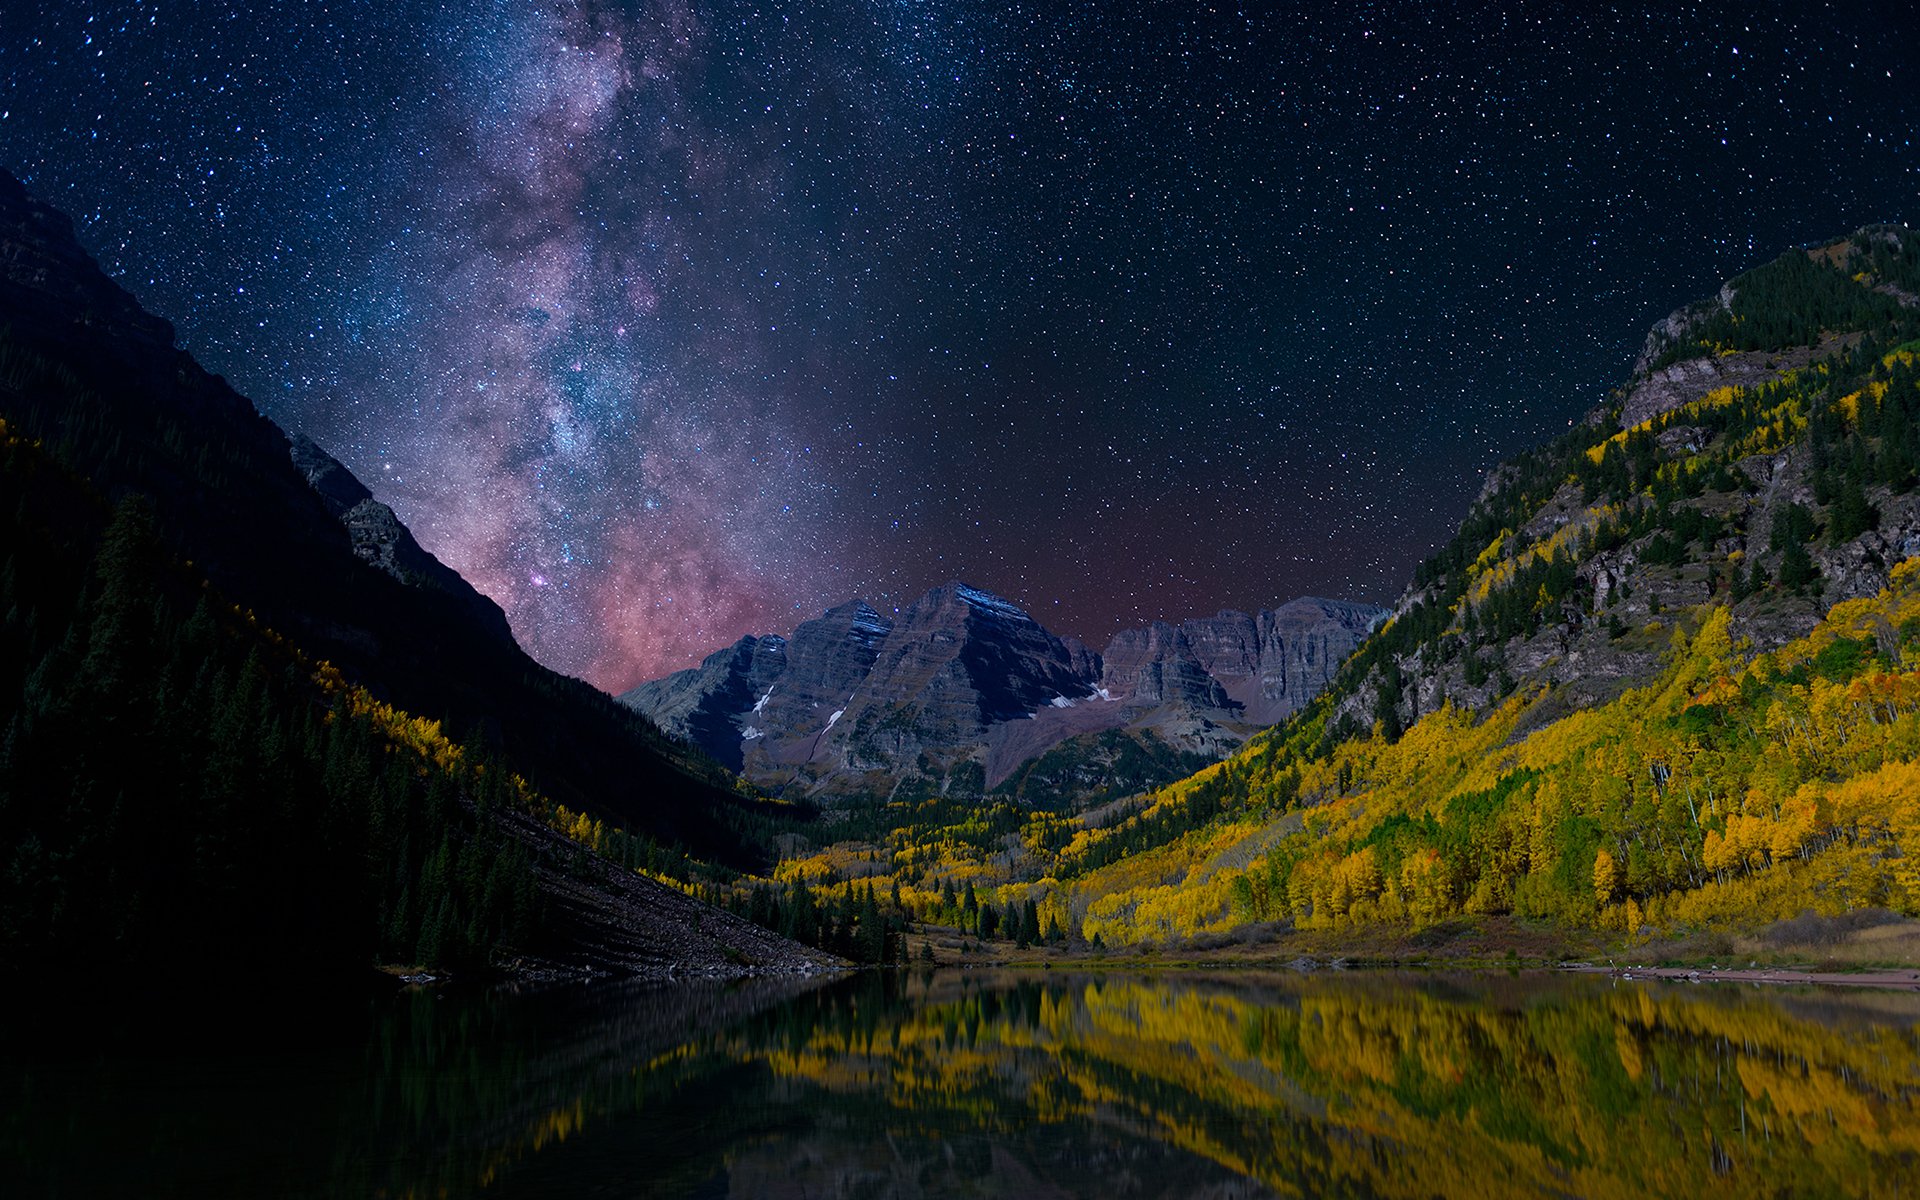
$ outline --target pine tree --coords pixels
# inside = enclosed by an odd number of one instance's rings
[[[1778,577],[1781,585],[1797,593],[1801,593],[1818,578],[1818,571],[1803,544],[1797,541],[1789,544],[1782,554]]]
[[[94,565],[94,591],[85,655],[79,665],[75,690],[96,721],[111,721],[126,708],[127,696],[137,683],[154,673],[152,611],[162,552],[157,542],[151,508],[142,497],[123,499],[105,532]]]
[[[1829,540],[1831,545],[1841,546],[1878,525],[1878,515],[1867,499],[1860,474],[1850,469],[1843,476],[1829,518]]]
[[[861,899],[858,912],[859,934],[859,961],[881,964],[888,960],[888,925],[881,913],[872,884],[868,882]]]

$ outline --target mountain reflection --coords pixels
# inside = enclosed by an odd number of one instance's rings
[[[383,1195],[956,1196],[1910,1195],[1920,1184],[1920,998],[1910,994],[1759,991],[1614,982],[1591,977],[1383,975],[1089,975],[950,971],[905,977],[867,975],[816,987],[568,989],[529,995],[405,995],[377,1013],[361,1054],[307,1064],[294,1055],[213,1070],[142,1059],[23,1069],[0,1143],[41,1195],[138,1185],[136,1191]],[[146,1145],[138,1176],[117,1176],[100,1146]]]

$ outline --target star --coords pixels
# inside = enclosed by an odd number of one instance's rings
[[[711,2],[634,4],[285,6],[249,11],[25,0],[0,28],[0,162],[68,212],[105,266],[279,423],[314,437],[361,475],[434,552],[499,601],[536,657],[614,691],[685,665],[748,632],[773,632],[857,594],[888,608],[958,574],[1046,610],[1050,626],[1098,645],[1124,624],[1273,605],[1309,592],[1390,604],[1422,557],[1448,538],[1492,463],[1567,428],[1619,382],[1651,321],[1781,250],[1914,213],[1916,98],[1902,38],[1859,13],[1701,3],[1663,16],[1582,8],[1550,22],[1488,6],[1442,5],[1394,23],[1342,6],[917,6],[772,12]]]

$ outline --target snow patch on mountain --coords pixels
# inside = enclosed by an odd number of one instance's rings
[[[849,628],[849,637],[856,640],[867,641],[876,641],[891,631],[891,623],[885,620],[876,610],[863,602],[858,605]]]
[[[970,606],[986,614],[1008,620],[1031,621],[1029,615],[1022,609],[1002,597],[959,583],[956,587],[956,594]]]

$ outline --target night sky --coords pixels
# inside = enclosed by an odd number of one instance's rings
[[[127,4],[6,0],[0,8],[0,164],[77,218],[85,244],[215,372],[346,461],[437,555],[503,604],[522,643],[546,663],[614,690],[687,664],[745,632],[778,631],[852,595],[895,606],[954,576],[1012,597],[1054,630],[1101,644],[1119,626],[1317,594],[1390,603],[1417,560],[1451,534],[1489,464],[1561,431],[1621,379],[1650,322],[1783,249],[1880,221],[1920,220],[1918,21],[1910,4],[1463,5],[997,4],[952,2]]]

